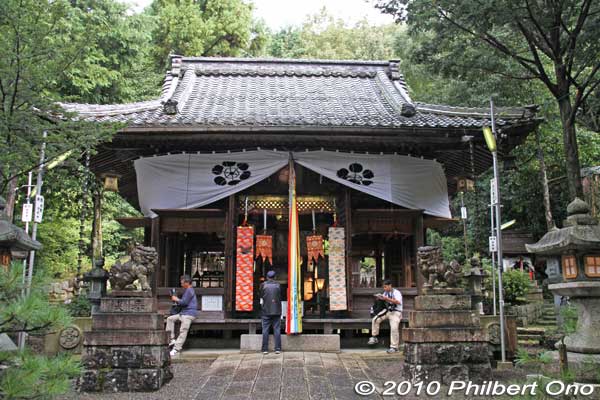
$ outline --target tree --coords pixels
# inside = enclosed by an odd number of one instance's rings
[[[501,0],[474,3],[469,0],[378,0],[377,5],[383,12],[395,15],[399,21],[407,21],[413,34],[425,36],[422,45],[431,58],[435,58],[446,70],[456,69],[462,71],[477,69],[517,80],[539,80],[553,97],[558,108],[561,122],[570,198],[583,195],[580,174],[580,166],[575,123],[578,113],[600,84],[600,43],[597,39],[600,34],[600,4],[593,0],[571,0],[561,1],[539,0]]]
[[[0,193],[6,192],[7,207],[6,212],[10,219],[13,215],[18,179],[30,171],[36,169],[39,162],[39,151],[42,140],[42,131],[48,131],[46,151],[48,162],[71,150],[75,157],[85,148],[108,138],[113,131],[104,127],[72,121],[61,117],[62,111],[57,104],[59,90],[68,80],[80,89],[93,87],[76,78],[77,64],[84,57],[91,60],[98,31],[107,30],[104,19],[97,20],[94,8],[73,6],[68,0],[45,1],[25,0],[7,0],[2,3],[0,17],[0,104]],[[109,68],[90,68],[98,64],[89,61],[90,71],[97,81],[102,74],[110,74]]]
[[[305,21],[301,27],[286,27],[272,35],[270,45],[270,54],[275,57],[286,58],[350,59],[375,60],[389,60],[395,57],[394,46],[395,36],[402,28],[392,24],[380,26],[371,25],[365,20],[360,21],[352,26],[347,24],[341,19],[337,19],[323,7],[319,13],[307,17]]]
[[[264,28],[252,20],[252,5],[240,0],[155,0],[150,7],[149,13],[155,17],[155,25],[152,34],[153,57],[155,64],[159,70],[163,70],[167,64],[169,54],[175,54],[189,56],[236,56],[243,55],[246,51],[260,54],[260,48],[255,48],[261,43],[262,39],[259,35],[264,32]]]
[[[34,354],[27,351],[0,353],[0,398],[15,399],[49,398],[66,392],[69,388],[71,379],[79,374],[79,369],[76,362],[69,357],[54,357],[50,358]],[[21,283],[22,273],[21,266],[15,262],[8,271],[0,268],[0,334],[5,333],[11,335],[15,335],[21,332],[40,333],[60,329],[70,323],[70,319],[65,309],[56,305],[49,304],[42,282],[36,277],[30,296],[25,297],[21,295],[22,291]]]

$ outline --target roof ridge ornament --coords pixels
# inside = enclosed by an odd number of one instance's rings
[[[178,112],[177,106],[178,104],[177,100],[169,99],[163,103],[163,110],[165,114],[170,115],[176,115]]]

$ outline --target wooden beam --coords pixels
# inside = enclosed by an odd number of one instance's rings
[[[148,228],[152,226],[151,218],[145,217],[119,217],[114,219],[125,227],[129,229],[142,228]]]
[[[347,297],[348,311],[351,312],[353,304],[352,297],[352,286],[351,282],[352,274],[352,269],[351,265],[352,259],[351,252],[352,254],[352,218],[351,195],[351,190],[345,187],[345,198],[344,205],[345,209],[346,227],[346,275]]]
[[[226,277],[224,283],[224,290],[225,294],[224,303],[224,309],[227,315],[230,315],[233,309],[232,305],[233,295],[233,280],[235,264],[235,238],[237,213],[236,212],[236,199],[234,194],[228,197],[225,224],[225,246],[226,268]]]
[[[194,218],[225,217],[225,211],[220,209],[152,209],[153,212],[162,217],[189,218]]]

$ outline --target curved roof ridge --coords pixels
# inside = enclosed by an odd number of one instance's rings
[[[430,104],[421,102],[415,102],[414,104],[419,111],[436,114],[476,117],[490,117],[490,108],[478,107],[452,106],[446,105]],[[495,107],[495,114],[497,117],[508,118],[532,118],[536,116],[537,106],[531,106],[515,107]]]
[[[97,116],[113,116],[155,110],[162,105],[160,98],[145,101],[119,104],[110,104],[104,105],[100,104],[78,103],[67,103],[59,102],[57,104],[67,111],[76,113],[86,117]]]
[[[348,65],[353,65],[357,66],[361,65],[378,66],[385,67],[389,66],[390,61],[382,60],[349,60],[327,59],[314,59],[304,58],[300,59],[284,58],[272,58],[264,57],[254,58],[232,57],[181,57],[180,59],[184,62],[194,62],[235,63],[254,63],[299,64],[315,64]]]

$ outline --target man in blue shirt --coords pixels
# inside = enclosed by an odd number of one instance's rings
[[[194,289],[192,286],[192,278],[188,275],[183,275],[180,279],[181,286],[185,290],[183,295],[180,299],[176,295],[171,296],[171,300],[181,307],[181,311],[177,314],[169,316],[167,319],[166,329],[170,335],[170,342],[169,346],[173,348],[169,354],[173,357],[177,356],[181,351],[186,339],[190,327],[198,312],[197,309],[197,300]],[[177,321],[181,322],[179,333],[179,335],[175,340],[174,331],[174,326]]]

